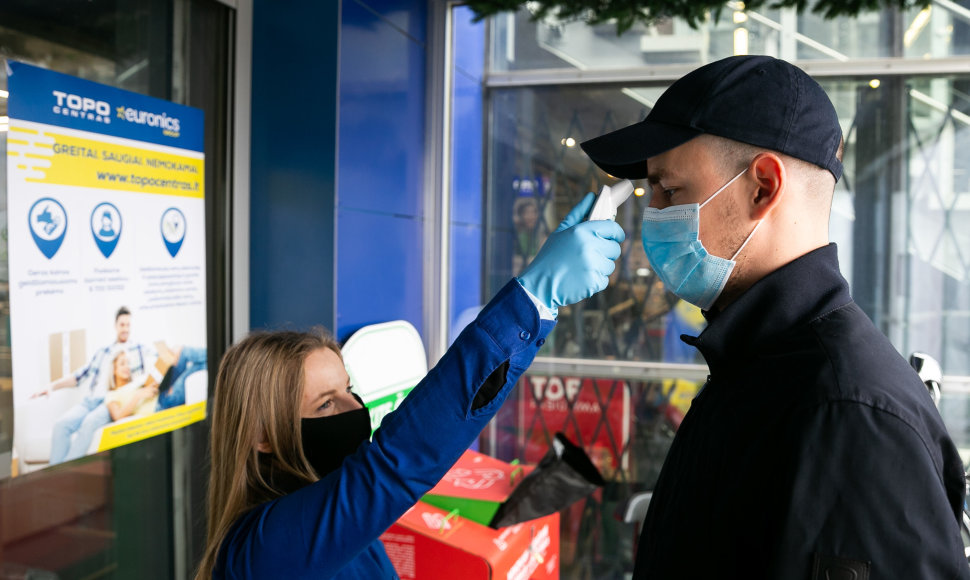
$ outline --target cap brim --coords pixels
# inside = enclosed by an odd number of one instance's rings
[[[581,143],[581,147],[597,166],[612,176],[630,179],[641,179],[647,176],[647,159],[679,146],[704,132],[697,129],[684,126],[652,121],[648,118],[643,121]]]

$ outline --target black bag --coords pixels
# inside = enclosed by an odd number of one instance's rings
[[[553,445],[532,472],[522,480],[496,512],[488,526],[496,529],[551,514],[560,511],[593,492],[596,488],[604,485],[604,480],[583,449],[573,444],[561,433],[556,433]]]

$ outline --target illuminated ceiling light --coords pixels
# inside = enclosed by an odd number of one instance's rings
[[[745,12],[737,11],[733,13],[733,22],[736,24],[740,24],[745,22],[749,19]]]
[[[9,96],[9,92],[5,90],[0,90],[0,98],[8,98]]]
[[[903,42],[905,47],[909,48],[918,37],[929,21],[932,9],[932,6],[928,6],[920,11],[916,16],[913,21],[907,29],[904,34]]]
[[[571,147],[575,146],[576,142],[574,138],[570,137],[565,138],[561,139],[561,144],[567,147]]]
[[[642,197],[645,193],[645,189],[641,187],[639,187],[634,189],[634,195],[638,197]]]
[[[8,124],[9,122],[9,117],[7,116],[0,116],[0,124]]]
[[[873,79],[867,84],[873,89],[875,89],[879,87],[881,83],[879,79]]]
[[[735,56],[748,54],[748,30],[744,28],[737,28],[734,32],[734,54]]]
[[[650,271],[649,268],[638,268],[635,273],[639,277],[646,277],[650,275]]]

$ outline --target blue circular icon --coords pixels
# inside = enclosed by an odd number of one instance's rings
[[[120,212],[117,207],[108,202],[102,202],[95,207],[91,215],[91,229],[94,240],[99,249],[106,258],[112,254],[118,243],[122,229],[122,220]]]
[[[163,240],[171,256],[174,257],[179,251],[186,234],[186,219],[182,211],[177,208],[173,207],[168,209],[163,213],[161,221],[161,232]]]
[[[58,251],[64,239],[67,228],[67,215],[63,206],[56,199],[45,197],[37,200],[31,207],[28,213],[29,229],[36,244],[42,253],[49,259]]]

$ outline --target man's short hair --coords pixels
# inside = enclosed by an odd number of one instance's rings
[[[116,314],[115,321],[117,322],[120,317],[124,315],[129,315],[131,314],[130,310],[127,307],[123,306],[121,307],[120,307]]]

